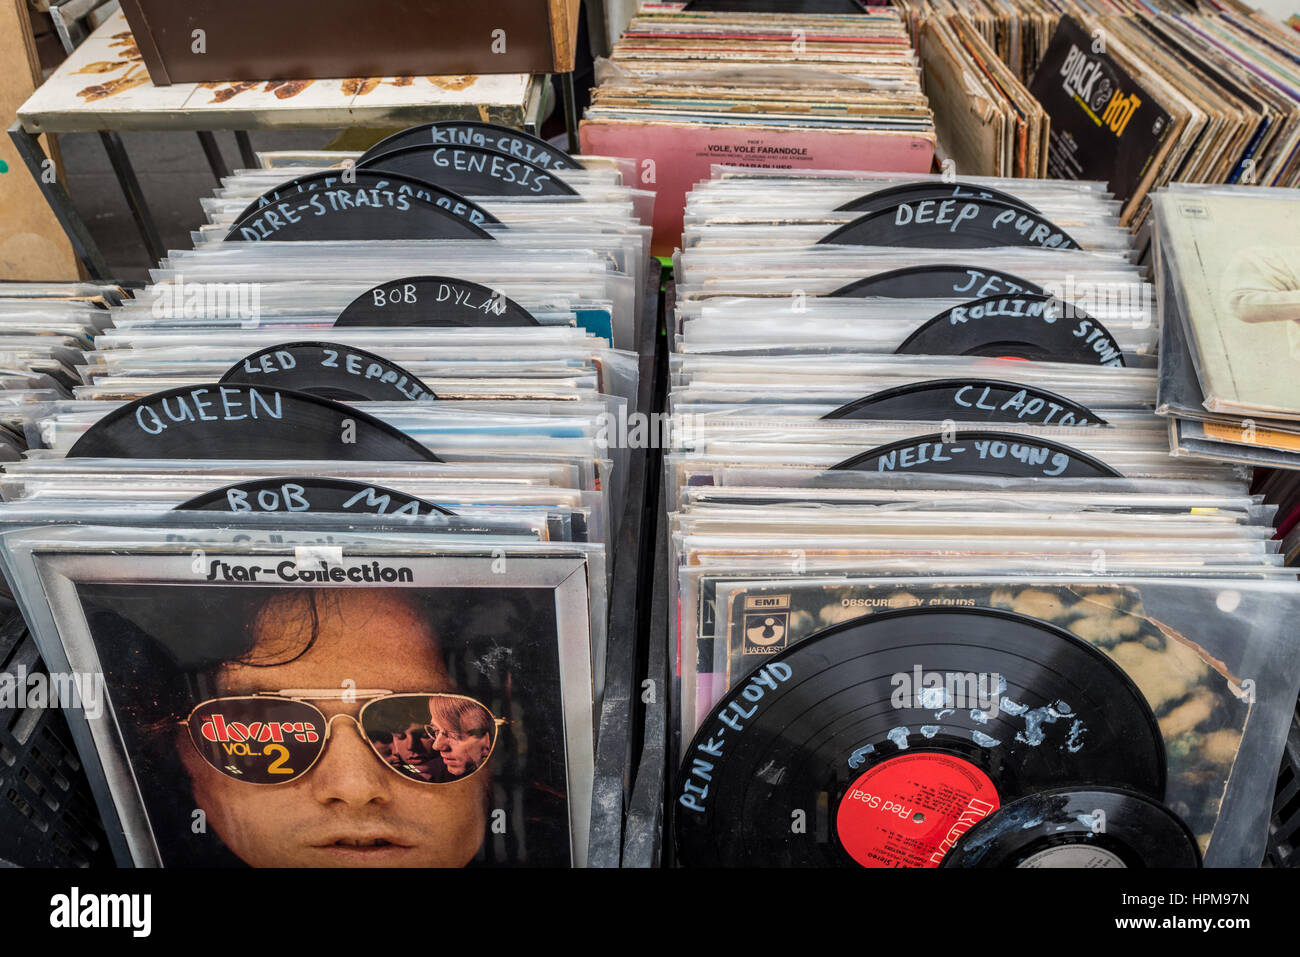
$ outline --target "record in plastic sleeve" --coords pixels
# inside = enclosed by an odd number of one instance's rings
[[[403,401],[430,401],[438,398],[418,377],[381,356],[349,346],[330,342],[290,342],[261,349],[239,361],[221,377],[220,383],[263,384],[310,394],[343,402],[360,401],[398,402]]]
[[[372,287],[349,304],[334,323],[336,327],[364,326],[368,327],[391,326],[411,327],[428,326],[512,327],[540,325],[533,315],[513,300],[497,291],[475,282],[443,276],[418,276],[404,278]]]
[[[820,244],[918,248],[957,249],[1007,247],[1073,249],[1079,246],[1067,233],[1039,214],[992,199],[969,198],[965,199],[923,200],[916,203],[904,203],[866,214],[836,229],[820,240]]]
[[[944,868],[1198,868],[1202,860],[1195,838],[1182,820],[1160,803],[1140,793],[1112,788],[1092,788],[1085,790],[1056,789],[1039,792],[1006,804],[971,828],[941,862]]]
[[[1148,704],[1120,667],[1083,640],[1034,618],[989,609],[928,608],[878,613],[830,628],[775,655],[734,686],[705,720],[687,750],[672,794],[672,826],[680,861],[689,866],[830,866],[935,867],[966,831],[1009,801],[1046,788],[1104,783],[1163,798],[1166,777],[1163,741]]]
[[[994,431],[971,430],[954,432],[950,438],[938,433],[909,438],[881,446],[837,463],[831,469],[870,472],[910,472],[944,474],[1064,478],[1097,477],[1118,477],[1119,473],[1104,462],[1061,443],[1036,437]]]
[[[446,120],[411,127],[385,138],[365,152],[358,161],[358,164],[404,147],[431,145],[455,145],[491,148],[546,169],[583,169],[579,161],[540,138],[519,130],[480,121],[460,120]]]
[[[351,187],[390,192],[433,203],[451,213],[476,225],[499,224],[499,220],[485,209],[444,187],[416,177],[362,170],[355,168],[341,172],[331,170],[299,176],[265,192],[247,206],[236,218],[240,220],[270,205],[282,202],[294,203],[299,200],[301,193]],[[368,199],[372,205],[379,206],[381,198],[388,201],[381,191],[378,197],[372,192]]]
[[[896,350],[897,354],[998,356],[1035,360],[1121,367],[1125,365],[1123,354],[1114,338],[1101,322],[1051,295],[997,295],[956,306],[932,318],[910,335]]]
[[[534,197],[577,197],[577,191],[546,169],[495,149],[475,146],[425,144],[403,147],[363,161],[357,165],[361,169],[399,174],[428,181],[465,196]]]
[[[390,488],[351,481],[313,476],[271,478],[233,484],[196,496],[177,506],[176,510],[233,512],[359,514],[419,517],[434,514],[450,515],[454,513],[435,504]]]
[[[907,267],[880,273],[850,283],[829,294],[833,298],[964,298],[968,300],[980,299],[995,295],[1046,294],[1042,287],[1009,273],[983,267],[944,264]]]
[[[183,387],[152,394],[114,409],[93,425],[70,448],[66,457],[177,459],[287,459],[351,461],[441,461],[433,452],[387,423],[354,408],[321,397],[271,387],[215,384]]]
[[[322,241],[400,239],[488,239],[492,237],[478,223],[494,221],[467,200],[445,190],[392,175],[357,171],[355,185],[338,182],[329,187],[303,191],[301,195],[291,193],[284,199],[258,205],[235,221],[224,241]],[[435,200],[421,198],[416,192],[436,192]]]
[[[845,405],[825,415],[824,419],[872,419],[889,420],[1011,422],[1064,426],[1106,425],[1106,421],[1084,406],[1044,389],[994,379],[947,379],[924,381],[883,390]]]
[[[898,185],[863,195],[836,208],[836,212],[858,212],[864,214],[895,207],[901,202],[914,204],[926,200],[937,200],[974,198],[993,199],[1033,213],[1039,212],[1035,207],[1019,198],[992,187],[958,182],[948,183],[917,182]]]

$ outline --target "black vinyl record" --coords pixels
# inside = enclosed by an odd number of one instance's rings
[[[910,472],[942,474],[1069,478],[1082,477],[1119,477],[1118,472],[1098,459],[1063,444],[1042,438],[995,431],[969,430],[954,432],[949,438],[940,433],[911,437],[861,453],[832,466],[832,470],[847,470],[869,472]]]
[[[466,196],[536,197],[576,197],[578,192],[547,169],[492,148],[468,145],[445,145],[423,144],[402,147],[359,162],[357,168],[419,178]]]
[[[1085,407],[1050,391],[995,379],[940,379],[913,383],[883,390],[845,405],[825,415],[824,419],[862,419],[928,421],[1024,422],[1032,424],[1066,426],[1106,425],[1106,421]]]
[[[937,866],[961,833],[1008,801],[1062,784],[1120,786],[1163,799],[1165,780],[1164,744],[1150,707],[1124,671],[1093,645],[1045,622],[1001,610],[927,608],[874,614],[831,627],[776,654],[732,687],[701,726],[687,750],[672,794],[673,830],[680,862],[689,866]]]
[[[993,199],[972,198],[958,199],[926,199],[915,203],[900,202],[891,207],[866,214],[836,229],[820,240],[821,244],[952,249],[1015,247],[1077,249],[1077,243],[1057,226],[1037,213]]]
[[[436,205],[457,217],[478,226],[492,224],[501,225],[493,214],[445,187],[428,182],[418,177],[380,173],[354,168],[348,171],[327,170],[294,178],[264,193],[245,208],[237,218],[241,220],[253,213],[280,202],[292,203],[301,199],[300,194],[343,187],[358,187],[371,190],[384,192],[415,198]],[[378,206],[378,201],[373,195],[369,198]]]
[[[359,401],[399,402],[404,401],[429,401],[438,398],[418,377],[381,356],[339,343],[310,341],[285,343],[264,348],[240,360],[223,375],[219,382],[273,386],[344,402]]]
[[[869,213],[897,206],[901,202],[914,204],[924,200],[935,200],[973,198],[993,199],[1033,213],[1039,212],[1036,208],[1019,198],[992,187],[958,182],[948,183],[924,181],[897,185],[863,195],[836,208],[838,212],[852,211],[862,213]]]
[[[284,197],[267,201],[276,190],[256,200],[231,227],[224,241],[303,241],[413,239],[487,239],[492,237],[480,224],[497,222],[486,211],[450,191],[391,174],[357,170],[354,183],[343,183],[335,173],[315,174],[279,187]],[[293,191],[286,187],[317,178],[331,177],[332,185]]]
[[[1123,352],[1104,325],[1075,307],[1050,295],[995,295],[956,306],[932,318],[910,335],[896,350],[896,354],[998,356],[1033,360],[1124,367]]]
[[[973,826],[943,859],[942,868],[1200,868],[1202,858],[1194,836],[1182,820],[1163,805],[1142,794],[1120,788],[1093,788],[1085,790],[1055,789],[1036,793],[1007,804]]]
[[[271,478],[232,484],[192,498],[177,506],[175,510],[196,510],[238,513],[255,512],[391,515],[418,517],[433,514],[454,515],[454,513],[435,504],[393,489],[345,480],[312,476],[296,477]]]
[[[524,308],[509,298],[479,283],[443,276],[419,276],[399,279],[373,287],[351,302],[335,321],[335,327],[366,326],[436,327],[440,326],[497,327],[538,326],[539,322]]]
[[[417,441],[381,420],[339,402],[274,387],[212,384],[177,388],[149,395],[114,409],[89,428],[68,451],[67,457],[174,459],[273,459],[436,462],[441,460]]]
[[[516,129],[480,121],[460,120],[445,120],[411,127],[393,134],[377,143],[365,152],[357,162],[360,163],[405,147],[431,145],[459,145],[491,148],[543,168],[556,169],[580,169],[584,166],[573,157],[542,139]]]
[[[980,299],[995,295],[1044,294],[1044,290],[1039,286],[1012,274],[989,268],[946,264],[907,267],[880,273],[854,281],[828,294],[837,298],[951,298]]]

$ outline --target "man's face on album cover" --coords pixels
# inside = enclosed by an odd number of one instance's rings
[[[485,829],[487,773],[440,785],[411,782],[386,767],[351,720],[334,720],[323,755],[302,777],[282,785],[261,786],[233,779],[210,767],[185,740],[176,740],[199,807],[205,811],[209,825],[229,849],[250,866],[464,866],[478,852]],[[455,691],[430,625],[420,617],[417,606],[398,590],[342,589],[318,592],[314,623],[310,603],[297,597],[271,603],[255,621],[255,646],[246,663],[229,663],[217,673],[218,695],[231,696],[294,689],[386,689],[396,692]],[[313,701],[330,718],[337,714],[356,715],[363,701]],[[314,626],[316,639],[298,658],[293,655],[310,640]],[[260,661],[285,663],[259,667]]]

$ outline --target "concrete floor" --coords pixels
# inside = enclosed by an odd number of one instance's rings
[[[203,222],[199,199],[210,194],[217,184],[194,133],[123,133],[122,139],[166,248],[193,248],[188,233]],[[100,247],[115,279],[144,281],[152,264],[98,134],[65,134],[58,137],[72,201]],[[322,149],[338,130],[313,131],[254,131],[249,134],[254,150]],[[233,133],[219,131],[216,136],[227,166],[233,170],[242,166]]]

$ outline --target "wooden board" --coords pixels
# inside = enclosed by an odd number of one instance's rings
[[[329,79],[325,80],[152,85],[124,16],[118,11],[96,30],[16,112],[25,129],[31,132],[301,128],[315,129],[350,126],[399,127],[441,119],[475,119],[522,127],[537,99],[537,78],[524,74]]]
[[[8,135],[0,135],[0,280],[70,280],[80,278],[79,267],[71,246]],[[35,46],[32,38],[25,0],[0,0],[0,62],[7,66],[0,74],[0,116],[11,117],[19,106],[35,89],[37,73]]]

